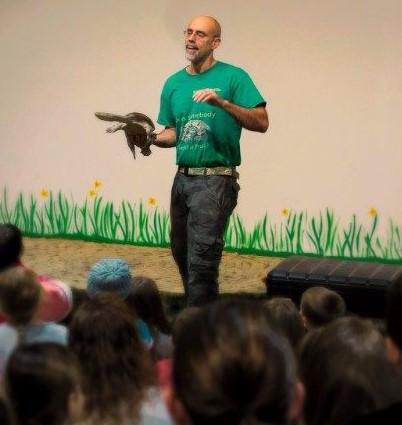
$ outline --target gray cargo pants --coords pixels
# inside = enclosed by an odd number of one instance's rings
[[[228,219],[237,203],[239,186],[235,177],[215,175],[209,176],[187,176],[178,172],[175,177],[172,189],[170,214],[171,220],[171,246],[172,252],[182,278],[186,298],[188,306],[199,306],[214,300],[218,295],[218,280],[219,266],[224,245],[223,236]]]

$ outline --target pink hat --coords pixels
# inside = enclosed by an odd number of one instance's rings
[[[73,302],[72,297],[72,290],[68,285],[61,281],[43,275],[39,277],[39,281],[43,289],[44,295],[43,300],[39,309],[38,317],[40,320],[58,322],[66,318],[71,311]]]

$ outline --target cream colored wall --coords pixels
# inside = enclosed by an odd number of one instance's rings
[[[152,157],[133,160],[121,134],[108,135],[103,132],[107,126],[92,115],[96,111],[123,113],[139,110],[157,118],[160,89],[166,77],[184,64],[182,30],[190,16],[202,13],[217,16],[223,26],[223,42],[217,53],[218,58],[238,65],[248,70],[269,102],[271,126],[267,134],[243,133],[242,143],[241,192],[237,211],[247,223],[254,223],[266,212],[278,220],[283,207],[315,212],[331,206],[346,222],[354,212],[365,221],[369,207],[376,207],[385,223],[389,217],[401,223],[402,93],[402,3],[398,0],[287,0],[217,1],[189,2],[181,0],[160,0],[145,2],[129,0],[1,0],[0,5],[0,130],[0,187],[6,186],[13,196],[21,191],[37,193],[43,187],[70,194],[77,200],[83,199],[94,178],[103,182],[103,197],[112,200],[139,200],[154,196],[162,208],[168,209],[171,180],[175,171],[173,150],[154,150]]]

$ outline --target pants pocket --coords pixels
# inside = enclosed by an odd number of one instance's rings
[[[202,235],[197,235],[194,241],[193,246],[193,251],[191,257],[191,264],[197,268],[216,270],[219,265],[224,245],[223,240],[215,237],[211,237]]]

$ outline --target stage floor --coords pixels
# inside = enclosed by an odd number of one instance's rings
[[[121,258],[127,261],[130,266],[134,276],[144,275],[154,279],[162,292],[179,294],[183,292],[179,275],[169,249],[160,248],[138,247],[126,245],[98,243],[57,239],[24,238],[25,251],[23,257],[23,263],[38,273],[48,275],[62,280],[75,288],[82,289],[86,287],[86,278],[89,268],[98,260],[106,257]],[[242,255],[224,252],[220,270],[220,292],[225,293],[234,293],[241,292],[258,293],[265,292],[265,287],[261,279],[266,276],[268,271],[277,265],[282,259],[258,256]]]

